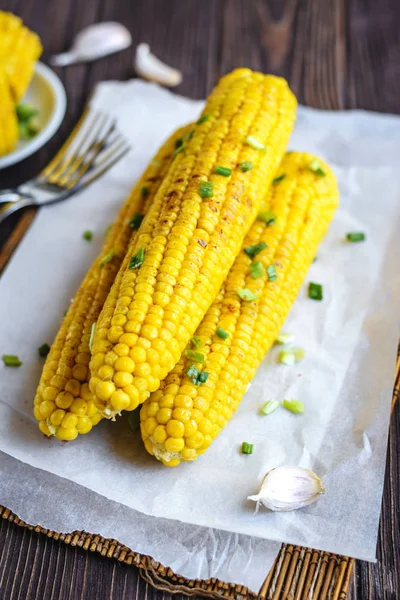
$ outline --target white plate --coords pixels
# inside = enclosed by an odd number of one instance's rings
[[[27,141],[20,141],[14,151],[1,157],[0,158],[0,169],[1,169],[21,161],[35,152],[40,148],[52,137],[59,127],[64,117],[66,109],[66,94],[63,86],[57,75],[48,67],[39,61],[36,65],[35,72],[26,94],[21,103],[28,103],[39,110],[39,114],[37,120],[39,132],[35,137]]]

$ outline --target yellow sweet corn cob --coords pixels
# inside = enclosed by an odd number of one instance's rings
[[[86,434],[100,421],[101,415],[94,403],[88,385],[90,353],[90,342],[92,327],[99,315],[129,243],[130,238],[136,236],[140,218],[149,208],[172,159],[176,142],[191,130],[188,126],[178,130],[167,140],[155,156],[123,205],[117,218],[107,235],[100,255],[94,262],[83,281],[68,311],[47,357],[34,401],[34,416],[39,422],[39,428],[47,436],[53,435],[62,440],[72,440],[79,434]],[[135,214],[139,217],[135,223],[129,224]]]
[[[175,159],[136,238],[131,244],[98,320],[92,352],[90,389],[95,395],[95,401],[105,417],[112,418],[123,410],[133,410],[159,387],[161,381],[174,366],[215,297],[237,254],[284,153],[295,119],[296,100],[283,79],[239,69],[221,79],[209,98],[203,113],[191,135],[177,150]],[[243,168],[244,162],[251,162],[253,169]]]
[[[20,18],[8,12],[0,11],[0,69],[3,68],[14,100],[16,104],[22,99],[31,80],[35,64],[42,52],[42,48],[39,36],[24,26]]]
[[[0,156],[1,156],[10,152],[15,148],[18,140],[18,125],[15,107],[5,73],[3,68],[0,65]]]
[[[147,451],[168,466],[176,466],[182,461],[192,461],[202,454],[231,419],[260,363],[276,338],[297,295],[338,204],[338,190],[335,178],[329,167],[314,156],[303,153],[287,153],[278,171],[276,184],[271,186],[263,208],[269,212],[259,214],[264,218],[255,221],[221,290],[196,332],[195,345],[189,344],[185,353],[190,355],[195,350],[201,356],[183,357],[160,386],[142,406],[140,414],[142,435]],[[256,300],[240,299],[240,290],[249,290]],[[254,244],[261,244],[253,262],[246,252],[255,253]],[[204,356],[204,363],[193,361],[200,358]],[[200,377],[199,372],[209,374]]]

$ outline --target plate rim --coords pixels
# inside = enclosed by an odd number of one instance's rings
[[[55,104],[53,112],[46,126],[27,144],[22,148],[0,157],[0,170],[20,162],[40,149],[44,144],[52,138],[60,126],[66,113],[67,103],[67,98],[65,89],[60,79],[53,70],[42,62],[38,61],[35,66],[35,74],[41,75],[48,83],[54,92],[55,98]]]

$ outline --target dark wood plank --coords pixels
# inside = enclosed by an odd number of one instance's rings
[[[84,26],[100,20],[117,20],[125,23],[132,33],[134,46],[141,41],[148,42],[156,54],[183,71],[184,79],[177,92],[196,98],[204,97],[219,76],[237,66],[246,66],[286,76],[302,103],[323,108],[360,108],[400,113],[400,6],[398,0],[257,0],[137,0],[130,2],[122,0],[52,0],[0,0],[0,8],[17,12],[41,37],[45,45],[44,61],[52,53],[66,50],[75,34]],[[137,569],[58,542],[0,520],[0,598],[15,600],[80,599],[115,600],[147,597],[159,600],[166,594],[155,591],[139,577]],[[357,561],[352,584],[352,600],[390,600],[400,597],[400,575],[399,494],[400,410],[397,405],[392,421],[378,548],[378,561],[375,566]],[[57,70],[67,90],[68,108],[65,120],[56,136],[34,156],[0,173],[0,187],[16,185],[32,176],[45,165],[69,133],[94,85],[104,79],[127,79],[133,76],[133,51],[129,50],[91,65],[83,65]],[[27,213],[21,217],[16,215],[0,228],[0,269],[22,236],[32,217]]]

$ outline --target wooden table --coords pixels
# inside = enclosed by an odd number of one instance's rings
[[[155,53],[183,71],[183,82],[176,92],[196,98],[204,98],[220,75],[239,65],[283,75],[288,79],[301,102],[310,106],[334,109],[361,108],[400,114],[400,3],[396,0],[295,0],[1,0],[0,8],[15,12],[40,35],[45,48],[44,61],[53,53],[67,50],[75,33],[83,27],[98,21],[113,20],[125,23],[133,34],[133,46],[142,41],[148,42]],[[123,600],[144,597],[159,599],[167,594],[156,591],[140,578],[135,568],[51,540],[0,519],[0,596],[2,600],[60,599]],[[353,600],[393,600],[400,597],[400,569],[399,496],[400,408],[398,404],[393,414],[376,566],[357,561],[350,596]],[[90,65],[81,65],[58,71],[68,93],[68,109],[64,123],[54,139],[35,155],[20,164],[0,172],[1,187],[17,184],[37,173],[46,163],[69,133],[95,83],[105,79],[126,79],[133,76],[133,49]],[[5,257],[19,240],[33,216],[32,212],[8,220],[0,230],[0,244]]]

